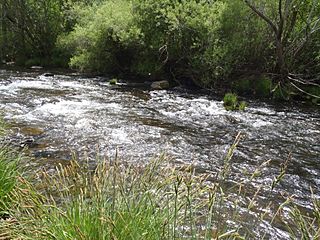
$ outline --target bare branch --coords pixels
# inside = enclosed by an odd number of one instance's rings
[[[301,92],[307,95],[315,98],[320,99],[320,96],[315,95],[307,92],[295,85],[294,83],[290,82],[291,85]]]
[[[244,0],[244,1],[252,11],[253,11],[266,22],[267,22],[277,36],[278,32],[278,29],[275,24],[274,24],[270,18],[269,18],[263,13],[259,10],[252,4],[251,4],[249,0]]]
[[[279,0],[278,6],[279,16],[279,23],[277,35],[277,39],[281,40],[282,38],[282,36],[284,24],[285,19],[283,18],[282,9],[282,0]]]
[[[320,85],[306,80],[299,79],[292,77],[291,76],[293,76],[293,74],[290,74],[292,75],[287,77],[289,78],[288,79],[292,81],[297,82],[304,85],[310,85],[318,87],[320,87]]]

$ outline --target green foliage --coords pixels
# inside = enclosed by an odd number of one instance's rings
[[[1,185],[0,192],[0,219],[3,214],[6,214],[8,210],[11,206],[11,195],[17,183],[17,162],[15,154],[7,148],[3,146],[0,146],[0,187]]]
[[[288,101],[290,99],[289,88],[287,85],[284,85],[279,82],[274,86],[274,87],[272,91],[272,98],[275,100],[279,101],[284,100]]]
[[[62,4],[60,0],[43,0],[37,1],[29,0],[25,1],[11,0],[1,1],[1,9],[3,18],[1,20],[1,30],[0,35],[2,40],[2,59],[9,60],[14,60],[18,63],[23,64],[30,59],[40,59],[42,64],[47,64],[50,60],[55,44],[57,36],[63,31],[63,27]]]
[[[273,84],[271,79],[265,76],[262,76],[256,80],[254,85],[255,93],[259,96],[266,97],[270,96],[270,95],[272,88],[272,84]]]
[[[232,93],[226,93],[223,99],[223,104],[226,110],[229,111],[233,111],[237,110],[244,111],[247,106],[246,102],[243,101],[239,102],[238,99],[237,95]]]
[[[59,42],[61,46],[71,50],[73,55],[69,64],[81,70],[87,70],[103,72],[112,72],[127,71],[132,60],[132,52],[137,51],[136,47],[139,43],[141,34],[139,28],[136,27],[133,20],[132,5],[126,0],[115,1],[109,0],[100,4],[96,4],[79,9],[75,9],[80,18],[73,31],[66,36],[60,38]]]
[[[210,78],[212,73],[218,70],[218,66],[214,65],[210,66],[212,62],[206,58],[218,58],[217,54],[213,54],[209,51],[217,46],[218,38],[217,32],[221,25],[220,18],[222,12],[225,4],[221,2],[195,1],[196,0],[188,1],[159,1],[154,0],[150,1],[135,1],[137,23],[144,35],[145,50],[154,55],[146,54],[152,62],[156,62],[159,68],[163,67],[172,74],[176,79],[192,79],[199,85],[205,85]],[[219,47],[216,51],[220,52]]]
[[[320,70],[320,22],[318,18],[320,14],[320,3],[314,0],[302,1],[294,0],[278,6],[283,1],[253,0],[248,1],[238,0],[218,0],[214,1],[198,0],[183,1],[177,0],[118,0],[47,0],[33,1],[7,0],[1,2],[0,55],[1,60],[14,61],[25,66],[42,65],[69,66],[84,71],[107,73],[140,75],[150,80],[169,79],[185,85],[197,85],[202,87],[218,89],[232,86],[239,93],[249,94],[253,93],[263,97],[269,96],[271,81],[289,83],[289,72],[309,82],[319,83],[317,76]],[[263,78],[257,81],[236,78],[239,76],[262,75],[273,72],[273,79]],[[270,21],[267,21],[249,7],[250,3]]]
[[[12,197],[12,192],[15,188],[17,184],[17,174],[18,176],[17,167],[17,156],[14,152],[9,150],[9,148],[3,145],[0,145],[0,220],[3,215],[7,214],[8,211],[11,206],[12,200],[11,195]],[[5,123],[0,118],[0,139],[5,132]]]
[[[237,97],[238,96],[232,93],[228,93],[226,94],[225,95],[223,99],[224,106],[226,110],[236,110],[237,108],[238,101]]]
[[[252,89],[252,80],[248,78],[241,78],[236,80],[235,80],[232,85],[234,90],[235,91],[240,94],[246,94],[251,93]]]
[[[240,111],[244,111],[246,109],[247,105],[247,103],[243,101],[240,102],[238,107]]]
[[[312,103],[316,105],[319,105],[320,103],[320,86],[308,86],[310,87],[306,87],[302,90],[306,92],[305,98],[311,102]]]
[[[80,165],[74,161],[66,166],[60,166],[56,174],[52,175],[44,172],[41,178],[41,184],[44,188],[43,192],[44,196],[34,191],[29,184],[30,189],[24,189],[17,191],[18,207],[12,210],[12,214],[20,224],[14,225],[2,225],[0,220],[0,230],[16,238],[25,239],[46,239],[50,238],[59,239],[178,239],[188,236],[195,238],[201,235],[208,239],[222,235],[229,237],[241,235],[235,231],[228,232],[227,223],[219,223],[217,232],[212,232],[212,226],[220,215],[213,210],[222,204],[227,198],[216,199],[218,188],[206,181],[206,176],[195,176],[191,170],[183,171],[164,165],[164,157],[151,162],[144,167],[123,166],[118,163],[99,162],[94,170],[90,170],[89,164]],[[196,227],[200,224],[205,224],[205,229]],[[200,209],[204,217],[196,215]]]
[[[248,71],[263,71],[268,70],[267,65],[269,65],[266,58],[269,54],[270,50],[269,38],[273,38],[273,36],[268,36],[267,27],[261,20],[256,18],[255,16],[242,0],[236,0],[232,1],[226,1],[226,6],[222,14],[221,26],[218,45],[220,49],[223,49],[223,54],[219,53],[220,61],[220,67],[226,73],[221,77],[228,78],[231,74],[244,73]]]
[[[271,79],[264,75],[258,76],[260,75],[251,75],[253,76],[248,76],[242,77],[238,80],[233,81],[232,86],[234,91],[240,94],[249,94],[261,97],[269,97],[271,94],[273,84],[272,79]]]

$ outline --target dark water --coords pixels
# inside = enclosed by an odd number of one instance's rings
[[[181,91],[153,91],[111,86],[100,78],[87,78],[72,74],[56,75],[52,77],[45,77],[39,72],[24,72],[0,70],[0,109],[6,118],[14,127],[13,139],[21,145],[28,145],[35,160],[29,165],[46,166],[71,159],[72,152],[81,157],[88,156],[93,158],[98,154],[104,156],[114,156],[116,149],[122,158],[132,162],[144,162],[164,152],[174,157],[177,163],[191,163],[200,171],[216,171],[222,167],[224,157],[237,134],[241,131],[244,136],[238,147],[232,160],[232,175],[234,181],[239,181],[265,161],[270,160],[270,164],[261,176],[251,184],[270,187],[273,179],[279,172],[279,166],[291,155],[287,172],[283,180],[274,191],[262,191],[258,201],[273,201],[275,205],[283,200],[281,194],[294,195],[299,204],[307,210],[310,206],[310,186],[314,191],[316,197],[320,196],[320,108],[308,108],[296,106],[281,107],[256,101],[249,101],[249,106],[246,112],[226,112],[221,102],[208,95],[185,93]],[[254,213],[242,220],[258,232],[262,229],[268,229],[268,238],[279,239],[286,239],[287,235],[282,226],[270,225],[266,220],[258,225],[253,221]]]

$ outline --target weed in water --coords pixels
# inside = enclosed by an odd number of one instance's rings
[[[239,102],[238,99],[237,95],[232,93],[226,93],[223,99],[223,104],[226,110],[229,111],[233,111],[237,110],[244,111],[247,106],[246,102],[243,101]]]

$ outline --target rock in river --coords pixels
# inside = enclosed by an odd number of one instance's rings
[[[160,81],[156,81],[151,84],[151,89],[156,90],[161,90],[168,89],[170,86],[169,82],[166,80],[162,80]]]

